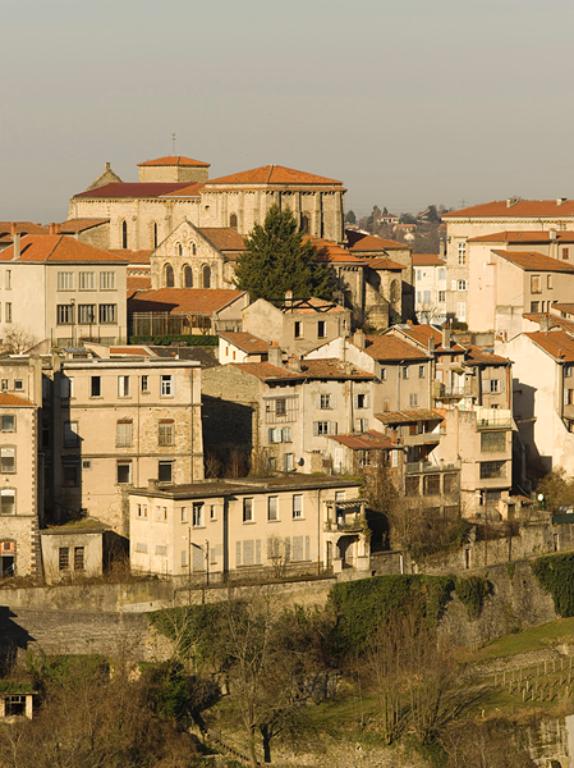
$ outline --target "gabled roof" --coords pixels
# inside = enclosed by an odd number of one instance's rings
[[[394,250],[409,250],[408,244],[382,238],[376,235],[365,235],[356,240],[350,247],[351,252],[370,252]]]
[[[31,407],[35,404],[30,400],[26,398],[16,395],[10,393],[2,392],[0,395],[0,407]]]
[[[151,276],[128,276],[126,280],[127,286],[127,297],[130,298],[140,291],[146,291],[151,289]]]
[[[23,234],[48,234],[48,228],[42,225],[27,221],[0,221],[0,235],[11,235],[13,228],[15,229],[16,233]]]
[[[555,330],[526,333],[525,335],[548,354],[559,362],[574,363],[574,336],[563,330],[559,330]]]
[[[471,206],[443,214],[442,219],[476,217],[508,217],[512,218],[531,217],[551,217],[574,216],[574,200],[563,199],[537,200],[516,199],[511,201],[503,200],[493,201]]]
[[[304,375],[272,364],[268,362],[259,362],[255,363],[231,363],[230,365],[238,369],[242,372],[253,376],[265,382],[282,381],[304,381]]]
[[[225,227],[202,227],[197,229],[212,245],[220,251],[244,251],[246,248],[244,237],[233,228]]]
[[[68,234],[66,235],[76,234],[83,232],[110,222],[110,218],[80,218],[70,219],[56,225],[57,229],[56,231],[60,234]]]
[[[375,418],[385,424],[404,424],[415,423],[419,421],[442,421],[443,417],[440,412],[434,409],[414,408],[416,409],[408,409],[397,411],[375,414]]]
[[[166,166],[191,167],[209,168],[211,164],[185,156],[175,155],[170,155],[148,160],[138,163],[138,167]]]
[[[492,252],[510,262],[519,268],[528,271],[561,272],[574,273],[574,265],[569,264],[536,251],[515,251],[493,250]]]
[[[337,264],[344,264],[352,266],[366,266],[367,262],[358,258],[354,255],[346,248],[338,244],[337,242],[309,236],[306,236],[306,240],[310,241],[316,250],[319,260]]]
[[[395,336],[384,334],[386,335],[367,336],[365,339],[365,352],[379,362],[399,362],[405,360],[426,360],[431,359],[431,355],[420,350],[419,346]]]
[[[212,179],[207,182],[209,186],[216,185],[315,185],[342,186],[342,182],[334,179],[294,169],[281,165],[269,164],[237,173]]]
[[[558,310],[559,312],[563,312],[567,314],[574,314],[574,303],[568,302],[556,302],[552,304],[552,310]]]
[[[393,261],[387,257],[375,257],[367,259],[363,262],[367,266],[372,269],[379,270],[402,271],[405,266]]]
[[[574,231],[554,230],[555,237],[550,235],[550,231],[523,231],[508,230],[482,235],[467,239],[469,243],[503,243],[512,244],[523,243],[534,244],[549,243],[554,240],[564,243],[574,243]]]
[[[264,354],[268,353],[270,344],[266,341],[247,332],[220,332],[219,337],[235,346],[239,349],[249,354]]]
[[[427,253],[414,253],[412,256],[412,263],[414,267],[436,266],[441,267],[446,266],[446,262],[437,254]]]
[[[180,197],[184,198],[195,197],[200,197],[200,192],[204,186],[204,182],[195,182],[191,183],[187,182],[182,188],[181,186],[174,190],[162,194],[161,197]]]
[[[510,365],[511,361],[510,359],[493,353],[491,351],[475,345],[470,345],[467,349],[467,355],[464,363],[470,366],[475,365]]]
[[[142,291],[128,301],[128,309],[130,313],[137,312],[168,312],[172,314],[201,315],[209,316],[225,307],[233,301],[244,295],[243,291],[228,289],[160,288],[156,290]]]
[[[151,255],[154,251],[150,249],[131,250],[129,249],[109,249],[111,253],[119,255],[124,255],[126,261],[131,265],[149,265],[151,260]]]
[[[373,380],[375,376],[356,367],[353,364],[333,358],[325,359],[306,359],[301,362],[301,371],[307,379],[355,380]]]
[[[466,349],[454,340],[449,347],[444,347],[442,333],[432,325],[426,324],[414,325],[409,323],[407,326],[392,326],[387,333],[396,332],[401,332],[423,347],[428,351],[431,338],[434,343],[434,351],[441,353],[463,353]]]
[[[74,195],[74,199],[79,198],[98,199],[102,198],[113,199],[124,198],[128,199],[135,198],[141,199],[146,198],[154,198],[176,192],[178,190],[182,190],[190,186],[189,182],[115,182],[92,189],[89,189]]]
[[[391,438],[384,434],[375,430],[371,430],[360,434],[352,434],[331,435],[329,438],[353,450],[383,450],[392,448],[396,445]]]
[[[59,263],[94,263],[127,264],[126,256],[99,249],[70,237],[62,235],[27,235],[22,238],[20,245],[20,254],[17,260],[14,260],[14,248],[11,246],[0,252],[0,261],[14,261],[14,263],[44,263],[48,262]]]
[[[342,306],[331,301],[320,299],[315,297],[311,297],[307,299],[282,300],[277,302],[272,302],[283,312],[290,312],[298,314],[328,314],[343,313],[348,311]]]

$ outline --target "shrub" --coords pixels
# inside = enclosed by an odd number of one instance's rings
[[[556,612],[562,617],[574,616],[574,554],[565,554],[563,555],[552,555],[539,558],[531,564],[532,569],[543,589],[552,596]]]
[[[455,590],[457,595],[466,608],[468,616],[471,620],[477,619],[481,615],[485,598],[492,593],[492,585],[486,578],[477,576],[471,576],[464,578],[457,578],[455,584]]]
[[[196,335],[184,334],[182,335],[148,336],[134,336],[130,338],[130,344],[150,344],[156,346],[164,346],[177,345],[193,347],[214,347],[218,345],[218,336],[214,335]]]

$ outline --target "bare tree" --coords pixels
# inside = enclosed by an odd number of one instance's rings
[[[5,350],[13,354],[21,354],[26,352],[32,348],[37,342],[34,336],[29,333],[19,326],[13,326],[6,334],[4,338],[4,344]]]

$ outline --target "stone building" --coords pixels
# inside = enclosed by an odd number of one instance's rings
[[[446,300],[447,278],[446,262],[437,255],[429,253],[416,253],[412,255],[415,296],[415,312],[417,319],[420,323],[426,323],[443,324],[446,319]]]
[[[227,577],[249,578],[264,570],[277,576],[294,571],[311,574],[340,572],[349,568],[364,573],[369,571],[370,557],[369,536],[365,512],[365,503],[360,497],[360,482],[336,478],[296,475],[259,479],[222,480],[182,486],[136,488],[130,492],[130,564],[133,572],[179,577],[183,580],[207,584],[220,581]]]

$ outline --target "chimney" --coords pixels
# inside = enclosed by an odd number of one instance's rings
[[[557,206],[560,206],[567,202],[567,198],[565,197],[560,197],[562,198],[557,198],[556,201]]]
[[[515,205],[519,202],[520,198],[515,196],[515,197],[508,198],[506,201],[506,208],[510,208]]]
[[[292,306],[293,302],[293,291],[288,289],[285,293],[285,306],[287,307]]]
[[[149,478],[147,486],[149,491],[157,490],[159,487],[159,483],[157,479],[153,478]]]
[[[549,232],[549,239],[552,241],[556,241],[557,239],[557,230],[555,229],[550,229]]]
[[[268,362],[273,365],[281,367],[283,363],[282,358],[282,351],[276,343],[272,343],[269,347],[268,354]]]
[[[109,172],[111,169],[111,165],[109,161],[106,161],[105,166],[105,172]]]
[[[357,329],[353,335],[353,342],[355,346],[362,350],[365,348],[365,335],[363,330]]]
[[[49,226],[49,234],[52,235],[57,235],[58,233],[59,227],[57,223],[51,223]]]
[[[428,341],[428,350],[430,354],[434,354],[435,348],[435,340],[434,335],[430,335]],[[444,330],[443,333],[444,335]]]
[[[288,360],[287,367],[291,370],[298,373],[302,373],[302,365],[300,356],[292,355]]]
[[[11,231],[13,246],[13,255],[12,260],[17,260],[20,258],[21,242],[21,236],[17,229],[16,225],[13,223],[11,226]]]
[[[451,331],[449,325],[444,325],[442,329],[442,346],[446,349],[450,348],[451,344]]]

